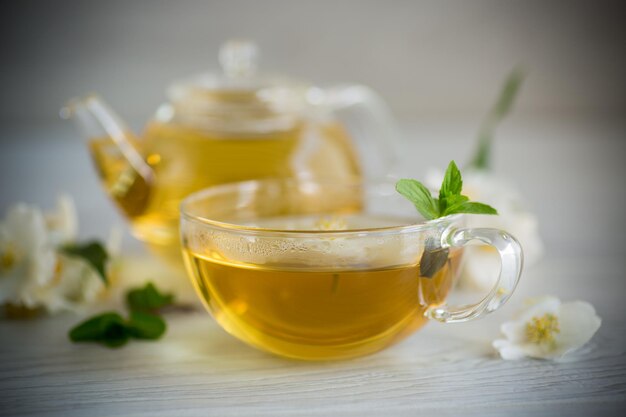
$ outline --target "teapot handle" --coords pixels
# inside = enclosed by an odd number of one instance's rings
[[[344,125],[354,140],[364,166],[368,168],[364,173],[365,177],[369,179],[388,177],[393,176],[393,171],[397,166],[399,151],[399,136],[395,122],[390,109],[384,100],[374,91],[370,88],[362,85],[337,85],[323,90],[324,103]]]

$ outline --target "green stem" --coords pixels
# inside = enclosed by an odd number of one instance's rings
[[[515,67],[507,78],[502,88],[495,104],[485,118],[479,131],[477,148],[473,157],[468,165],[471,168],[479,170],[489,170],[491,167],[491,150],[495,129],[510,112],[518,93],[524,78],[524,73],[519,67]]]

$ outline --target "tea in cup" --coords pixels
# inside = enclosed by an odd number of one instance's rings
[[[430,319],[446,322],[465,321],[495,310],[508,299],[515,287],[521,273],[522,253],[518,242],[506,232],[493,229],[463,229],[463,215],[456,215],[426,222],[420,218],[411,204],[396,192],[392,183],[328,182],[289,179],[251,181],[212,187],[189,196],[181,205],[181,234],[186,267],[197,291],[210,313],[225,330],[250,345],[281,356],[311,360],[344,359],[373,353],[393,344],[419,329]],[[446,299],[453,287],[463,258],[463,246],[475,239],[496,248],[502,256],[502,273],[494,289],[476,305],[454,308],[446,306]]]

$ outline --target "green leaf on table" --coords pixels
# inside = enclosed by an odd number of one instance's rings
[[[152,339],[152,340],[160,338],[165,333],[166,327],[166,322],[160,317],[153,314],[136,311],[132,311],[127,326],[127,330],[132,337],[140,339]]]
[[[171,294],[165,294],[160,292],[153,283],[149,282],[142,288],[134,289],[128,292],[126,300],[129,308],[133,311],[137,311],[149,313],[155,313],[164,307],[171,305],[174,300],[174,296]]]
[[[94,342],[101,343],[109,347],[119,347],[127,343],[129,336],[126,325],[123,319],[118,313],[112,312],[107,312],[95,316],[80,323],[70,330],[69,337],[74,342]]]
[[[67,245],[61,248],[62,252],[68,255],[81,258],[93,267],[98,273],[103,281],[108,285],[108,281],[106,276],[105,267],[107,261],[109,257],[103,245],[100,242],[94,241],[83,244],[77,244]]]
[[[118,347],[124,345],[130,338],[154,340],[160,338],[166,331],[166,323],[157,313],[161,309],[172,304],[174,297],[170,294],[163,294],[151,283],[147,283],[144,287],[132,290],[127,293],[127,303],[131,311],[128,320],[124,320],[120,314],[113,312],[99,314],[82,322],[70,330],[69,337],[73,342],[94,342],[103,344],[109,347]]]
[[[154,314],[132,311],[129,320],[125,321],[118,313],[110,312],[99,314],[80,323],[69,331],[69,339],[74,342],[92,342],[99,343],[112,348],[120,347],[127,343],[130,338],[155,340],[161,337],[166,331],[166,322],[160,317]]]

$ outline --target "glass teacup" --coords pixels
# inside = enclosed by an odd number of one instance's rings
[[[463,227],[464,216],[456,215],[430,221],[421,219],[412,205],[395,191],[393,183],[341,183],[300,180],[259,180],[215,186],[193,194],[183,201],[181,208],[181,235],[186,266],[198,293],[210,313],[227,332],[255,347],[285,357],[316,360],[349,358],[373,353],[401,340],[421,327],[430,319],[446,322],[466,321],[496,310],[509,298],[517,283],[522,269],[522,253],[519,243],[508,233],[494,229],[469,229]],[[485,298],[476,304],[459,307],[447,307],[446,299],[454,285],[463,257],[463,246],[474,240],[493,246],[500,254],[502,262],[501,274],[494,287]]]

